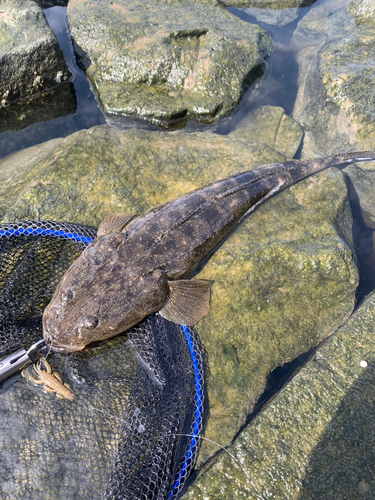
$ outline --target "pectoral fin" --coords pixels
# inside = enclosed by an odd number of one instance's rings
[[[177,280],[168,282],[170,293],[167,303],[159,312],[165,318],[176,323],[188,326],[192,326],[199,322],[209,311],[210,293],[210,282],[201,280]]]
[[[97,237],[105,236],[104,235],[123,231],[123,228],[138,214],[130,213],[113,213],[104,218],[99,227],[97,233]]]

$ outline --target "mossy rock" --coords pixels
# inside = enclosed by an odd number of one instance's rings
[[[314,4],[317,0],[224,0],[222,3],[228,6],[239,7],[251,7],[259,9],[270,9],[274,10],[283,9],[294,9],[304,7],[308,7]]]
[[[0,105],[7,105],[14,100],[35,94],[52,87],[68,79],[70,73],[67,68],[64,56],[55,36],[48,24],[41,8],[33,0],[5,0],[1,3],[0,24]]]
[[[360,22],[360,18],[354,11],[362,12],[359,7],[366,2],[360,1],[352,2],[348,10],[346,0],[329,0],[315,6],[300,20],[289,44],[295,52],[299,66],[298,89],[292,117],[300,123],[305,133],[302,153],[302,157],[321,156],[329,155],[336,151],[371,149],[374,144],[374,125],[371,116],[374,111],[373,82],[371,71],[373,66],[374,50],[372,46],[374,31],[369,14],[364,22]]]
[[[293,158],[300,146],[303,136],[303,130],[299,124],[292,118],[287,115],[282,107],[274,106],[261,106],[261,107],[249,113],[246,116],[231,134],[231,137],[240,137],[248,141],[266,145],[282,153],[288,158]]]
[[[66,82],[52,89],[19,101],[8,107],[0,107],[0,133],[6,131],[15,131],[23,129],[36,122],[42,122],[75,113],[77,106],[75,94],[73,86],[71,82]]]
[[[352,311],[358,278],[352,252],[344,240],[351,244],[351,218],[343,173],[331,168],[294,186],[270,200],[245,220],[225,242],[199,274],[203,278],[213,280],[211,313],[197,327],[207,361],[207,381],[209,416],[206,437],[227,445],[243,424],[265,386],[267,377],[271,370],[305,352],[335,331]],[[45,218],[98,225],[104,216],[112,212],[141,212],[220,178],[264,164],[282,161],[285,157],[264,145],[215,134],[175,132],[122,131],[106,126],[98,126],[18,152],[0,161],[0,217],[5,220]],[[203,444],[200,460],[207,458],[216,448]]]
[[[201,476],[184,496],[184,500],[214,498],[257,500],[261,498],[286,498],[291,500],[332,499],[373,499],[375,494],[375,484],[373,472],[373,452],[375,444],[374,426],[375,410],[375,296],[373,292],[346,323],[319,350],[315,356],[263,410],[243,432],[228,450],[235,458],[223,453],[210,470]]]
[[[326,89],[328,99],[334,103],[346,113],[353,134],[358,140],[370,145],[375,143],[375,126],[373,117],[375,112],[375,78],[374,74],[375,68],[375,49],[373,41],[375,34],[375,14],[374,17],[374,26],[364,28],[364,24],[348,37],[325,48],[321,55],[321,72],[323,83]]]
[[[263,72],[265,59],[270,54],[273,44],[267,32],[258,26],[245,23],[226,11],[214,0],[202,2],[193,0],[164,2],[160,0],[149,0],[146,4],[140,0],[119,0],[115,2],[104,0],[97,4],[88,1],[70,0],[67,13],[68,22],[78,60],[95,87],[105,111],[118,114],[135,115],[155,121],[172,121],[187,117],[195,117],[202,121],[211,122],[228,113],[239,101],[245,90]]]

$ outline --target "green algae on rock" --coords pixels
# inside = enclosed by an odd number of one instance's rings
[[[5,0],[1,3],[0,22],[0,105],[8,105],[11,101],[29,96],[50,88],[68,79],[70,74],[67,68],[64,56],[55,36],[49,27],[42,10],[36,3],[30,0]]]
[[[80,131],[69,136],[65,139],[55,139],[9,156],[0,161],[0,217],[5,220],[48,218],[82,223],[97,226],[105,216],[113,212],[140,213],[154,206],[221,178],[262,164],[282,162],[286,157],[264,145],[250,144],[244,141],[213,134],[176,132],[153,132],[142,130],[121,131],[106,125]]]
[[[275,9],[273,10],[282,9],[297,8],[308,7],[314,4],[317,0],[223,0],[222,3],[228,6],[241,7],[252,7],[260,9]]]
[[[14,131],[22,129],[36,122],[41,122],[70,114],[76,112],[76,100],[73,87],[71,82],[66,82],[52,89],[43,92],[25,99],[17,100],[12,106],[4,107],[0,107],[0,133],[6,131]],[[0,150],[1,148],[1,140],[0,142]]]
[[[214,498],[257,500],[261,498],[285,498],[299,500],[349,498],[371,500],[375,494],[375,483],[373,473],[373,453],[375,442],[373,424],[375,416],[375,312],[375,294],[371,293],[352,316],[319,350],[314,357],[264,409],[242,433],[229,449],[244,469],[224,452],[209,471],[201,475],[188,492],[183,496],[184,500]]]
[[[358,276],[351,251],[342,238],[351,244],[351,220],[345,183],[340,171],[330,169],[300,183],[271,199],[253,214],[229,237],[198,276],[213,280],[211,314],[199,324],[197,329],[207,356],[209,417],[206,437],[226,445],[243,424],[265,386],[267,376],[272,369],[304,352],[332,333],[352,311]],[[9,156],[0,162],[0,217],[4,220],[47,218],[96,225],[111,212],[142,212],[154,206],[220,178],[264,164],[281,162],[285,157],[264,145],[259,145],[229,136],[202,133],[133,131],[120,131],[105,125],[78,132],[64,139],[56,139]],[[216,448],[204,444],[200,460],[206,459]]]
[[[358,277],[352,254],[340,236],[350,230],[350,214],[346,192],[346,186],[341,173],[335,170],[327,170],[298,184],[274,197],[252,214],[222,246],[200,273],[198,278],[215,280],[212,291],[210,316],[197,325],[196,329],[206,349],[209,362],[208,390],[210,415],[205,436],[223,445],[227,444],[243,424],[264,389],[267,376],[275,368],[305,352],[335,331],[353,310]],[[204,443],[201,452],[202,459],[217,450],[214,446]],[[341,227],[335,228],[336,221],[341,221]]]
[[[297,52],[297,60],[300,68],[299,77],[299,88],[292,116],[301,124],[305,132],[302,157],[310,157],[316,155],[328,155],[337,150],[351,150],[371,148],[374,142],[374,125],[371,116],[374,111],[373,78],[371,73],[374,51],[371,42],[373,38],[373,29],[370,15],[367,11],[366,23],[361,24],[353,11],[364,12],[360,8],[363,2],[358,0],[350,4],[350,14],[346,6],[347,0],[328,0],[310,10],[299,22],[291,42],[291,48]]]
[[[233,137],[240,137],[247,141],[259,144],[264,144],[281,153],[287,158],[293,158],[301,144],[303,133],[301,126],[292,118],[287,115],[282,107],[272,106],[263,106],[251,112],[247,115],[230,135]]]
[[[321,55],[321,74],[327,93],[327,97],[343,111],[353,135],[357,141],[357,145],[361,147],[374,144],[375,136],[375,127],[373,118],[375,111],[375,79],[373,75],[375,67],[374,63],[375,51],[373,42],[375,34],[375,8],[366,0],[357,0],[349,3],[349,10],[355,21],[357,28],[349,35],[332,45],[325,48]]]
[[[367,144],[374,144],[375,136],[374,114],[375,110],[375,78],[374,74],[375,68],[375,50],[373,41],[375,34],[375,14],[374,17],[374,27],[359,28],[347,38],[327,47],[321,54],[321,74],[327,93],[328,98],[345,112],[348,117],[349,124],[357,138]]]
[[[133,115],[157,121],[173,121],[187,116],[210,122],[228,113],[239,101],[245,90],[263,71],[264,60],[272,51],[272,41],[267,32],[258,26],[245,23],[226,11],[214,0],[203,2],[193,0],[164,2],[160,0],[151,0],[145,3],[140,0],[120,0],[113,2],[107,0],[94,4],[88,1],[71,0],[68,6],[67,17],[78,61],[96,88],[102,104],[106,112]]]

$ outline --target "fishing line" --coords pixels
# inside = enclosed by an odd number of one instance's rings
[[[225,452],[236,462],[243,472],[249,481],[251,485],[260,497],[261,499],[265,499],[254,484],[251,478],[248,474],[246,470],[239,460],[225,447],[218,443],[212,440],[201,435],[192,434],[176,433],[171,433],[170,435],[175,437],[179,436],[188,437],[196,437],[202,440],[209,442],[213,444]],[[109,417],[117,420],[126,425],[126,421],[107,412],[103,410],[96,408],[92,406],[88,406],[93,410],[104,414]]]

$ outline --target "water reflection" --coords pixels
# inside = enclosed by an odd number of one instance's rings
[[[34,123],[16,132],[9,130],[0,133],[0,158],[11,153],[57,137],[64,137],[78,130],[105,123],[104,117],[97,105],[84,72],[77,67],[72,44],[66,21],[66,7],[53,7],[44,11],[52,29],[55,33],[66,58],[68,67],[72,75],[77,110],[69,109],[70,113],[65,116],[61,116],[66,108],[59,112],[60,116],[56,117],[56,107],[46,105],[46,96],[42,96],[37,106],[40,112],[34,111],[29,106],[33,103],[29,100],[20,101],[16,106],[24,108],[17,115],[22,117],[20,128],[29,122],[22,123],[23,120],[30,119],[32,114]],[[18,122],[11,115],[17,112],[12,105],[9,109],[3,110],[3,120],[7,120],[11,129],[12,121]]]
[[[268,67],[266,72],[262,78],[255,82],[245,95],[239,108],[235,109],[232,115],[222,120],[216,128],[216,133],[225,135],[235,130],[239,123],[252,111],[264,105],[281,106],[289,116],[292,114],[298,90],[298,85],[299,67],[295,55],[295,51],[289,47],[291,39],[299,21],[312,7],[307,7],[298,9],[296,19],[285,25],[277,26],[260,21],[246,12],[246,9],[240,9],[228,6],[227,10],[237,17],[246,22],[256,24],[267,30],[271,35],[275,43],[274,51],[267,62]]]

